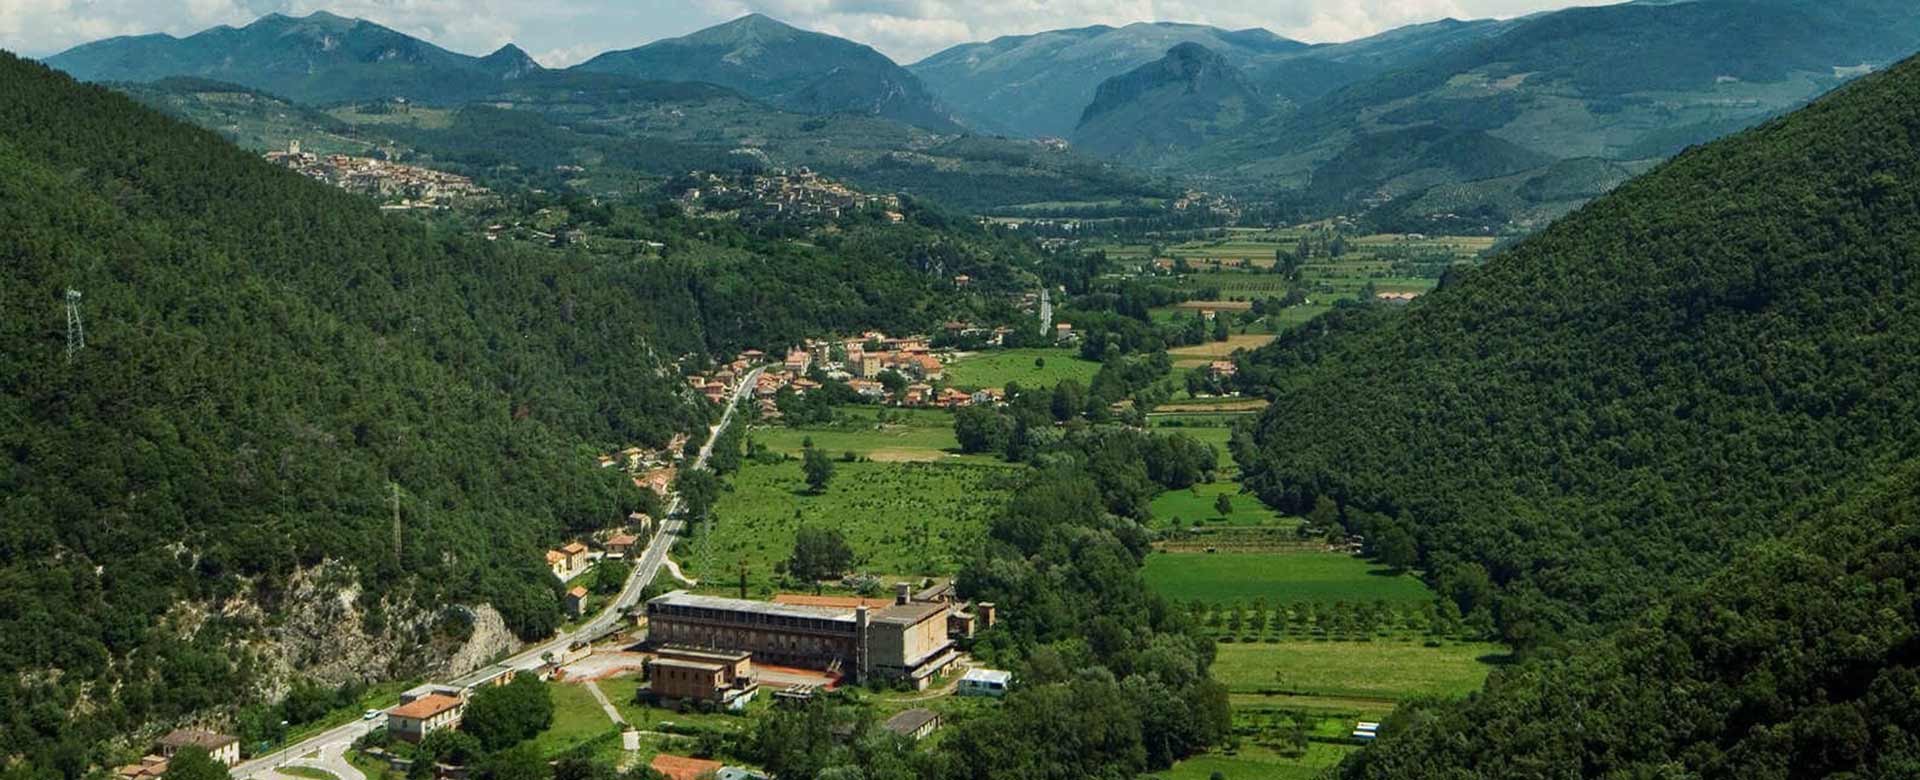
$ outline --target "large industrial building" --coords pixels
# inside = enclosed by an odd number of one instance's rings
[[[917,688],[925,688],[929,680],[957,659],[958,652],[949,634],[950,602],[918,602],[903,590],[892,604],[879,608],[863,603],[848,605],[787,604],[695,595],[680,590],[648,601],[649,644],[659,647],[673,646],[749,652],[757,663],[824,669],[845,674],[860,682],[871,679],[905,680]]]

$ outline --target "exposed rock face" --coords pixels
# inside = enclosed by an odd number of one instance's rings
[[[351,567],[331,563],[296,573],[271,606],[238,598],[222,606],[225,617],[248,619],[263,627],[247,646],[256,666],[255,690],[263,698],[272,699],[284,694],[294,680],[304,678],[330,685],[421,676],[452,677],[470,672],[520,644],[498,612],[488,605],[435,607],[392,597],[373,604],[362,604],[363,592]]]

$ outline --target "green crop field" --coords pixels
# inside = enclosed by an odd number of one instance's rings
[[[1077,351],[1058,348],[1035,348],[982,352],[959,360],[945,367],[945,379],[951,385],[961,389],[1003,388],[1013,381],[1024,387],[1051,387],[1066,379],[1073,379],[1088,385],[1100,368],[1100,363],[1079,359]],[[1044,366],[1035,365],[1036,359],[1044,360]]]
[[[1219,523],[1232,526],[1294,528],[1300,523],[1299,518],[1286,518],[1263,504],[1255,497],[1240,493],[1240,484],[1233,482],[1217,482],[1197,485],[1190,489],[1164,492],[1149,505],[1157,525],[1179,525],[1183,527],[1203,523]],[[1216,511],[1215,504],[1219,496],[1227,496],[1233,511],[1223,517]],[[1191,429],[1180,432],[1205,441],[1204,437],[1195,435],[1207,430],[1220,431],[1222,438],[1226,432],[1222,429]]]
[[[1427,647],[1419,638],[1403,637],[1363,642],[1339,642],[1303,640],[1219,644],[1211,675],[1235,694],[1285,695],[1397,701],[1420,696],[1462,696],[1479,688],[1496,663],[1504,661],[1506,650],[1499,645],[1479,642],[1442,642],[1442,647]]]
[[[1184,603],[1192,601],[1225,602],[1263,598],[1276,603],[1307,601],[1325,603],[1386,601],[1392,603],[1418,603],[1430,600],[1433,594],[1411,574],[1393,575],[1376,565],[1348,555],[1318,552],[1237,553],[1156,553],[1147,558],[1144,574],[1149,585],[1167,597]]]
[[[841,407],[835,411],[835,423],[800,427],[762,426],[751,431],[751,438],[775,451],[795,456],[801,455],[807,441],[834,456],[850,451],[866,458],[882,461],[930,461],[955,459],[973,462],[983,460],[972,456],[957,456],[958,444],[953,432],[953,414],[943,410],[890,409],[879,407]]]
[[[836,474],[824,495],[808,494],[798,459],[771,465],[748,462],[734,477],[714,510],[712,538],[704,543],[696,534],[679,545],[674,558],[707,589],[728,590],[735,586],[742,563],[747,567],[749,582],[759,593],[773,591],[773,565],[791,555],[795,532],[803,523],[841,529],[856,555],[856,568],[863,573],[901,575],[948,575],[956,570],[964,552],[978,541],[989,515],[1004,502],[1020,470],[1006,466],[969,463],[835,463]]]

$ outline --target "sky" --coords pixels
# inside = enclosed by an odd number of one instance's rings
[[[1601,4],[1610,0],[330,0],[0,0],[0,47],[29,56],[47,56],[81,43],[114,36],[160,32],[183,36],[220,24],[241,26],[271,11],[301,16],[316,10],[368,19],[456,51],[482,55],[513,41],[550,68],[572,65],[603,51],[630,48],[661,38],[678,36],[752,12],[763,13],[795,25],[864,42],[906,64],[953,45],[1008,35],[1098,24],[1121,25],[1138,21],[1173,21],[1209,24],[1232,29],[1262,27],[1287,37],[1310,42],[1346,41],[1408,24],[1447,18],[1507,17],[1568,6]]]

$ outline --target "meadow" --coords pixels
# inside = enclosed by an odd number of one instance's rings
[[[809,494],[798,459],[769,464],[748,461],[733,477],[714,510],[710,538],[701,538],[700,528],[677,546],[675,558],[689,575],[701,580],[704,588],[733,593],[744,564],[753,596],[775,592],[774,564],[790,557],[796,530],[804,524],[839,528],[853,549],[859,573],[912,576],[948,575],[958,568],[962,553],[977,542],[991,513],[1003,504],[1021,471],[1007,466],[970,463],[915,463],[835,462],[835,475],[824,494]]]
[[[1440,647],[1429,647],[1418,637],[1404,635],[1364,642],[1337,642],[1306,640],[1218,644],[1212,675],[1234,694],[1271,696],[1320,697],[1343,700],[1380,700],[1385,709],[1397,700],[1425,696],[1463,696],[1479,688],[1496,663],[1504,659],[1506,651],[1499,645],[1481,642],[1439,642]]]
[[[881,407],[846,406],[836,409],[834,423],[793,427],[777,425],[756,427],[750,433],[751,439],[773,451],[797,457],[803,452],[808,441],[836,457],[848,451],[872,460],[891,462],[955,460],[989,463],[992,459],[957,455],[959,446],[953,431],[953,415],[945,410],[893,409]]]
[[[1060,348],[1029,348],[976,353],[947,365],[945,369],[945,379],[951,386],[962,389],[1005,388],[1008,384],[1017,382],[1022,387],[1051,387],[1066,379],[1074,379],[1085,385],[1090,383],[1101,367],[1099,363],[1081,359],[1076,350]]]
[[[1186,527],[1198,524],[1222,524],[1230,526],[1255,526],[1291,529],[1299,524],[1299,519],[1285,517],[1266,506],[1253,496],[1241,493],[1240,485],[1235,482],[1216,482],[1196,485],[1189,489],[1163,492],[1151,502],[1150,507],[1156,525]],[[1223,448],[1226,429],[1193,429],[1178,430],[1177,432]],[[1214,505],[1220,496],[1226,496],[1233,509],[1223,517]],[[1221,441],[1215,442],[1207,434],[1216,432]]]
[[[1157,552],[1149,556],[1143,572],[1147,582],[1156,592],[1181,603],[1196,601],[1223,603],[1263,598],[1275,603],[1312,602],[1327,604],[1382,601],[1405,604],[1425,603],[1433,598],[1423,583],[1410,574],[1392,574],[1377,565],[1353,556],[1316,551],[1256,553],[1217,553]]]

